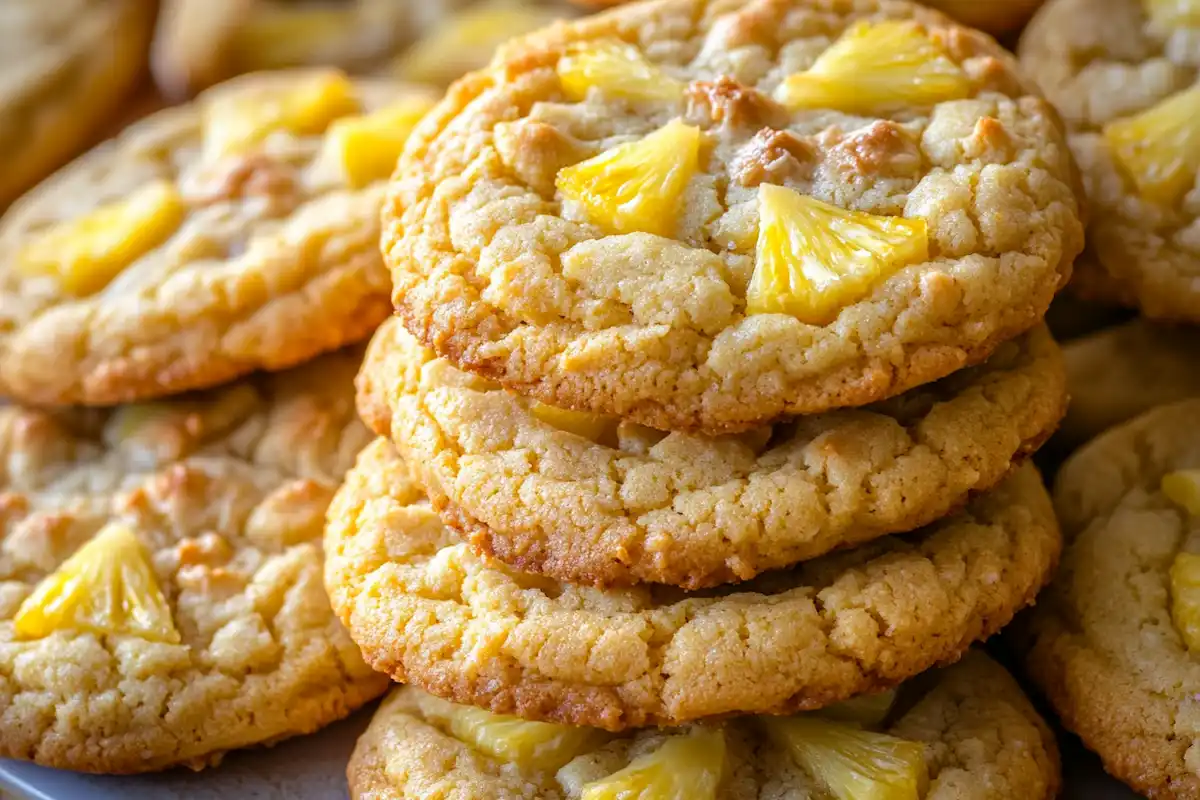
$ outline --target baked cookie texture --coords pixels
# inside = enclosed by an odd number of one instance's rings
[[[1195,93],[1200,55],[1200,40],[1183,19],[1172,19],[1171,3],[1143,3],[1139,0],[1053,0],[1045,5],[1025,31],[1018,47],[1022,64],[1062,114],[1071,132],[1071,145],[1084,177],[1090,205],[1089,259],[1082,261],[1077,289],[1087,297],[1139,307],[1148,317],[1194,322],[1200,320],[1200,223],[1200,194],[1195,187],[1200,168],[1192,154],[1196,111],[1187,107],[1189,92]],[[1162,105],[1174,97],[1174,107]]]
[[[0,177],[0,210],[89,144],[94,129],[117,111],[120,103],[144,73],[155,4],[150,0],[7,0],[0,12],[0,152],[5,153],[5,167]]]
[[[474,552],[440,521],[392,445],[381,438],[365,450],[330,508],[326,537],[326,583],[333,605],[371,665],[397,679],[450,699],[524,717],[619,730],[648,725],[668,725],[736,713],[779,713],[820,707],[860,694],[893,686],[928,668],[957,660],[970,644],[993,633],[1032,600],[1053,569],[1061,543],[1051,505],[1034,468],[1026,467],[955,515],[908,537],[890,537],[732,587],[690,594],[666,586],[600,590],[515,571]]]
[[[131,773],[182,765],[197,768],[217,763],[225,751],[315,731],[385,691],[387,680],[369,669],[329,606],[322,584],[322,533],[325,510],[345,470],[370,436],[355,416],[349,389],[359,355],[338,352],[291,371],[244,381],[204,394],[104,411],[41,412],[14,406],[0,407],[0,720],[0,756],[30,760],[47,766],[92,772]],[[54,624],[46,635],[27,635],[40,616],[25,603],[73,554],[113,532],[125,542],[113,584],[94,577],[113,563],[94,559],[81,574],[83,593],[75,596],[78,623]],[[79,609],[123,584],[124,591],[100,617]],[[120,623],[122,615],[156,631],[134,636]],[[42,605],[42,616],[52,618],[55,610]]]
[[[347,772],[354,800],[406,800],[443,795],[461,800],[519,797],[534,800],[573,800],[582,796],[582,787],[624,768],[640,756],[660,751],[663,745],[698,732],[718,731],[725,741],[723,778],[715,795],[718,800],[757,800],[764,797],[824,798],[833,796],[752,718],[741,718],[707,728],[648,730],[593,744],[556,771],[523,768],[478,750],[449,733],[443,719],[431,719],[424,711],[429,698],[413,686],[393,690],[358,743]],[[924,677],[923,686],[901,687],[895,718],[883,726],[888,734],[921,745],[929,777],[925,798],[1003,800],[1016,797],[1041,800],[1055,797],[1060,786],[1059,759],[1054,737],[1014,681],[1001,667],[980,652],[972,652],[957,664]]]
[[[387,273],[378,252],[378,214],[390,161],[348,164],[348,152],[370,150],[335,125],[364,112],[425,107],[427,93],[388,81],[352,82],[333,71],[301,71],[247,76],[211,90],[194,103],[154,114],[70,165],[11,208],[0,221],[0,393],[33,404],[106,404],[152,398],[215,385],[256,370],[286,368],[369,335],[390,311]],[[381,174],[371,177],[365,166],[376,166]]]
[[[389,320],[373,340],[359,380],[359,411],[374,430],[396,442],[445,520],[465,541],[512,566],[566,581],[604,586],[649,581],[695,589],[736,581],[888,534],[911,530],[935,521],[965,503],[970,494],[992,487],[1052,433],[1066,408],[1067,392],[1060,351],[1043,327],[1002,346],[987,363],[868,408],[800,418],[736,435],[715,438],[679,433],[667,434],[606,418],[591,418],[592,430],[564,430],[535,403],[458,369],[422,346],[395,320]]]
[[[503,51],[488,69],[460,80],[411,138],[385,205],[383,240],[399,315],[422,343],[461,366],[557,407],[614,414],[655,428],[720,434],[745,430],[782,416],[871,403],[983,360],[1001,343],[1038,323],[1083,244],[1076,175],[1056,113],[1018,77],[1015,63],[992,39],[954,24],[937,12],[901,2],[661,0],[624,7],[527,37]],[[764,185],[799,203],[870,213],[876,227],[926,230],[929,258],[888,271],[820,325],[783,313],[747,313],[747,291],[756,267],[756,240]],[[933,48],[963,97],[919,106],[900,100],[886,114],[815,109],[792,111],[773,98],[785,80],[813,65],[834,41],[890,19],[910,46]],[[695,137],[699,166],[667,213],[631,214],[632,224],[658,229],[611,234],[559,189],[566,168],[621,145],[635,145],[664,130]],[[650,73],[649,86],[679,88],[671,99],[629,99],[621,79],[605,85],[582,65],[586,94],[572,72],[573,101],[558,74],[565,60],[589,49],[612,48]],[[815,247],[854,246],[821,240]]]
[[[1197,699],[1200,695],[1200,666],[1172,617],[1172,603],[1179,600],[1171,576],[1179,555],[1196,552],[1196,518],[1167,497],[1159,486],[1167,473],[1200,466],[1200,440],[1196,433],[1200,402],[1193,400],[1159,408],[1107,433],[1076,453],[1063,467],[1055,486],[1055,503],[1068,544],[1061,569],[1031,615],[1013,626],[1013,639],[1024,652],[1029,675],[1045,693],[1063,721],[1100,755],[1108,771],[1141,793],[1156,799],[1200,797]]]
[[[1200,396],[1200,332],[1190,328],[1162,325],[1139,319],[1068,343],[1063,347],[1071,402],[1059,433],[1060,438],[1072,444],[1080,444],[1109,429],[1157,406]]]

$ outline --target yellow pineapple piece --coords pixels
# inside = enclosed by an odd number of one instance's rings
[[[756,249],[756,265],[747,292],[747,313],[785,313],[811,324],[827,324],[843,307],[862,298],[874,284],[901,267],[928,260],[928,233],[924,220],[881,216],[841,209],[783,187],[763,183],[759,189],[759,230]]]
[[[592,86],[599,87],[606,95],[635,100],[651,100],[674,101],[682,96],[684,84],[668,75],[647,60],[631,45],[614,41],[573,48],[558,61],[557,70],[566,96],[575,101],[583,100]]]
[[[821,717],[837,721],[857,724],[866,727],[874,727],[882,723],[886,718],[895,700],[896,694],[895,689],[877,693],[859,696],[835,705],[824,708],[818,712]]]
[[[452,703],[432,695],[421,694],[417,705],[427,721],[449,731],[456,738],[489,756],[531,770],[555,771],[583,752],[601,745],[609,737],[598,729],[524,720],[515,716],[494,714],[484,709]]]
[[[55,572],[43,579],[21,605],[14,620],[16,636],[23,638],[41,638],[57,630],[73,629],[102,634],[138,636],[152,641],[178,643],[180,639],[166,601],[158,585],[144,549],[130,529],[117,523],[110,523],[59,566]]]
[[[1196,469],[1175,471],[1164,476],[1161,482],[1161,490],[1166,497],[1174,503],[1187,511],[1191,516],[1200,516],[1200,470]]]
[[[417,42],[395,61],[392,70],[397,77],[414,82],[437,84],[447,84],[468,71],[484,67],[497,47],[508,40],[536,30],[555,21],[556,15],[550,10],[493,2],[460,12],[436,28],[425,38]]]
[[[1195,183],[1200,166],[1200,84],[1173,95],[1140,114],[1115,120],[1104,127],[1103,135],[1119,163],[1135,184],[1140,195],[1150,202],[1174,206]]]
[[[922,744],[806,715],[781,718],[764,718],[763,722],[773,739],[790,752],[800,766],[839,800],[919,800],[927,783],[927,771]]]
[[[1171,595],[1172,602],[1171,613],[1175,625],[1189,650],[1200,653],[1200,555],[1181,551],[1175,558],[1170,569]]]
[[[616,420],[609,416],[560,408],[536,401],[531,407],[531,411],[535,417],[556,428],[597,442],[604,438],[614,436],[616,432]]]
[[[587,784],[582,788],[581,800],[714,800],[724,771],[726,745],[723,732],[711,729],[695,729],[688,734],[668,738],[655,750],[633,760],[627,767],[607,777]]]
[[[433,105],[432,100],[424,97],[409,99],[370,114],[339,119],[331,123],[325,146],[329,158],[338,165],[350,188],[361,188],[376,181],[389,177],[394,169],[408,137],[418,122]]]
[[[668,237],[674,230],[677,222],[679,202],[689,182],[699,169],[700,133],[698,128],[674,120],[643,139],[615,147],[581,163],[562,169],[556,179],[557,188],[566,197],[581,204],[586,210],[589,220],[612,233],[644,232]]]
[[[278,69],[322,61],[321,55],[333,44],[341,44],[352,37],[359,23],[360,12],[350,6],[327,8],[289,4],[289,7],[274,8],[267,6],[257,8],[237,29],[230,47],[235,62],[249,69]]]
[[[972,89],[967,76],[938,43],[932,40],[917,23],[902,21],[885,21],[876,23],[859,22],[846,31],[837,41],[821,54],[807,71],[789,76],[777,90],[777,99],[792,109],[810,108],[831,109],[857,114],[870,114],[903,106],[928,105],[967,97]]]
[[[1142,0],[1147,14],[1156,25],[1169,29],[1192,27],[1200,27],[1200,0]]]
[[[245,151],[253,148],[274,132],[284,130],[301,136],[322,133],[334,119],[359,112],[360,106],[354,84],[344,75],[336,70],[313,72],[286,89],[276,93],[250,92],[213,95],[204,108],[204,145],[207,156],[217,157]]]
[[[123,199],[103,205],[80,217],[56,223],[39,232],[16,256],[17,269],[26,276],[50,275],[55,276],[65,291],[76,296],[91,294],[102,289],[127,267],[163,242],[179,228],[187,209],[174,184],[156,180]]]

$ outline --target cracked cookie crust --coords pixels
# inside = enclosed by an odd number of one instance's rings
[[[547,574],[564,581],[609,585],[649,581],[694,589],[739,580],[889,534],[916,529],[957,509],[974,493],[990,488],[1046,439],[1062,417],[1067,398],[1061,354],[1043,326],[1003,346],[984,364],[868,408],[825,413],[719,438],[658,431],[599,418],[591,432],[572,433],[539,416],[540,406],[439,359],[392,319],[376,334],[359,378],[359,411],[376,432],[395,441],[446,521],[470,544],[519,569]]]
[[[74,403],[101,405],[145,399],[213,386],[259,369],[280,370],[369,335],[389,313],[387,273],[378,252],[378,214],[387,174],[397,155],[372,162],[350,160],[370,147],[360,141],[344,144],[354,132],[338,125],[373,112],[430,103],[427,93],[388,81],[353,82],[333,71],[299,71],[246,76],[210,90],[191,104],[155,113],[71,164],[14,205],[0,221],[0,393],[34,405]]]
[[[1190,400],[1156,409],[1097,438],[1073,456],[1060,471],[1053,496],[1067,542],[1062,567],[1033,612],[1013,627],[1013,640],[1023,652],[1029,675],[1046,695],[1066,725],[1099,754],[1107,771],[1150,798],[1200,798],[1200,664],[1186,634],[1187,612],[1177,618],[1178,604],[1196,602],[1190,586],[1172,575],[1197,548],[1197,517],[1164,492],[1163,477],[1176,471],[1200,469],[1200,401]]]
[[[330,508],[326,536],[326,583],[334,607],[374,668],[445,698],[527,718],[620,730],[648,725],[667,725],[737,713],[783,713],[826,706],[854,695],[891,687],[935,665],[956,661],[971,644],[1002,628],[1017,610],[1030,603],[1052,571],[1061,544],[1050,501],[1034,468],[1025,466],[957,514],[911,535],[887,538],[732,587],[690,594],[667,586],[600,590],[518,572],[476,554],[440,521],[392,445],[381,438],[364,451]]]
[[[1076,175],[1056,113],[1018,77],[1014,61],[990,38],[954,24],[938,12],[901,2],[659,0],[628,6],[528,37],[502,51],[490,68],[461,80],[411,138],[384,209],[384,248],[400,318],[425,345],[465,368],[558,407],[614,414],[656,428],[717,434],[742,431],[788,414],[805,414],[878,401],[983,360],[1000,344],[1037,324],[1083,245]],[[859,35],[897,38],[940,77],[929,84],[891,79],[884,65],[870,64],[885,88],[921,92],[921,99],[875,94],[870,108],[830,109],[857,92],[837,89],[876,48],[854,51]],[[849,254],[817,265],[799,250],[779,256],[787,234],[763,232],[760,209],[772,194],[821,214],[853,220],[865,242],[815,239],[811,252],[845,249]],[[795,302],[786,292],[747,300],[779,260],[810,277],[821,302],[813,314],[761,310]],[[683,165],[663,180],[648,177],[634,161],[656,145]],[[829,293],[825,268],[849,270]],[[791,79],[818,87],[797,98]],[[804,78],[821,57],[836,65]],[[607,162],[616,172],[586,179]],[[629,71],[643,81],[630,90]]]
[[[1050,0],[1028,26],[1018,46],[1022,65],[1060,111],[1070,131],[1070,142],[1083,175],[1090,212],[1087,269],[1072,288],[1091,298],[1138,308],[1147,316],[1167,320],[1200,322],[1200,203],[1197,119],[1200,115],[1200,38],[1183,9],[1175,19],[1172,8],[1185,9],[1186,5],[1137,0]]]
[[[522,797],[540,800],[578,800],[584,786],[620,770],[640,756],[657,751],[665,742],[700,731],[719,731],[725,740],[723,771],[715,800],[758,800],[765,797],[787,796],[825,798],[832,795],[768,734],[760,720],[745,717],[710,727],[640,731],[589,747],[556,770],[527,768],[487,754],[456,738],[441,722],[422,712],[429,699],[416,687],[394,689],[358,742],[347,771],[353,798],[378,800],[413,800],[437,795],[451,787],[457,800],[488,800],[499,797]],[[929,781],[923,797],[983,800],[1048,800],[1056,795],[1061,782],[1057,747],[1052,733],[1009,674],[981,652],[970,652],[959,664],[931,673],[901,687],[892,712],[881,727],[890,736],[920,745]]]
[[[0,755],[65,769],[107,773],[141,772],[181,764],[196,768],[217,763],[223,752],[310,732],[340,718],[385,690],[388,681],[368,668],[332,611],[322,585],[322,533],[326,507],[354,455],[371,437],[355,416],[349,388],[359,356],[337,352],[302,368],[238,383],[204,394],[104,411],[41,412],[8,405],[0,413]],[[43,603],[47,585],[67,603]],[[103,599],[121,587],[124,593],[108,606]]]

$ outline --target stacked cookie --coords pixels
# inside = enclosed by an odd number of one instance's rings
[[[364,451],[329,509],[325,580],[334,606],[370,665],[409,685],[385,702],[350,764],[351,789],[359,797],[619,797],[646,790],[688,798],[918,796],[986,785],[995,797],[1052,797],[1059,781],[1053,740],[1007,676],[980,654],[942,672],[1029,603],[1048,579],[1062,545],[1052,507],[1036,471],[1020,464],[1052,433],[1067,403],[1061,356],[1040,321],[1083,245],[1076,174],[1055,112],[1018,77],[1013,61],[990,39],[909,3],[653,1],[551,29],[509,45],[491,66],[456,83],[410,138],[383,209],[383,243],[397,314],[376,333],[358,380],[358,410],[380,438]]]
[[[69,166],[23,198],[0,221],[0,393],[10,400],[0,415],[0,755],[67,769],[117,773],[214,764],[224,752],[317,730],[384,692],[388,681],[368,667],[332,611],[323,587],[322,537],[326,508],[354,457],[371,438],[353,410],[353,377],[361,363],[361,349],[333,351],[364,338],[389,314],[387,275],[377,247],[383,189],[408,130],[433,102],[429,92],[382,80],[354,81],[335,71],[256,74],[216,87],[195,102],[152,115]]]

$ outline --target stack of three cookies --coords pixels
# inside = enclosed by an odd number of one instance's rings
[[[1055,428],[1067,402],[1060,353],[1039,321],[1083,244],[1076,177],[1057,118],[991,40],[908,3],[654,1],[552,29],[510,46],[491,67],[456,84],[409,141],[385,204],[383,245],[398,314],[377,333],[358,379],[358,410],[381,437],[364,451],[329,509],[325,579],[334,606],[371,665],[408,684],[386,700],[350,762],[350,786],[357,797],[689,797],[1053,797],[1059,782],[1053,737],[1004,671],[970,649],[1031,603],[1056,563],[1062,541],[1040,476],[1023,462]]]

